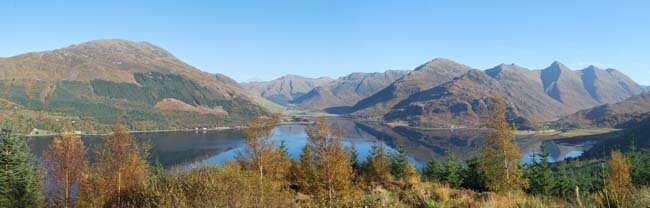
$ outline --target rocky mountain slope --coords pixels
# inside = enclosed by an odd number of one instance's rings
[[[50,51],[36,52],[0,59],[0,98],[16,105],[22,110],[43,116],[43,123],[54,116],[61,116],[55,120],[65,119],[75,121],[83,120],[91,126],[98,127],[112,123],[116,115],[122,115],[123,121],[135,128],[180,128],[200,125],[204,126],[227,122],[238,122],[267,111],[263,106],[273,106],[259,97],[249,94],[231,79],[223,75],[206,73],[179,60],[163,49],[149,43],[123,40],[97,40]],[[28,124],[43,128],[54,128],[39,122]]]
[[[313,109],[325,109],[346,107],[350,107],[362,99],[367,97],[376,93],[404,75],[407,71],[389,70],[382,73],[378,72],[374,73],[353,73],[313,89],[306,94],[292,101],[293,104],[301,107]]]
[[[277,79],[265,82],[254,82],[244,83],[241,85],[254,93],[256,93],[276,103],[285,105],[315,88],[333,81],[334,80],[328,77],[314,78],[308,78],[296,75],[285,75]]]
[[[646,118],[650,117],[650,91],[642,94],[631,97],[618,103],[601,105],[593,108],[582,110],[561,119],[558,122],[571,123],[577,123],[582,126],[590,126],[614,128],[624,128]]]
[[[531,70],[515,65],[502,65],[483,71],[470,69],[464,65],[441,59],[436,59],[422,66],[428,66],[428,73],[418,73],[421,69],[417,69],[378,93],[356,104],[354,115],[369,117],[379,117],[389,121],[407,121],[417,125],[477,125],[481,123],[480,118],[487,114],[487,106],[492,96],[498,95],[507,100],[510,120],[524,126],[533,122],[552,120],[579,110],[606,103],[615,103],[642,92],[642,88],[626,76],[614,69],[603,70],[592,66],[575,72],[557,61],[543,70]],[[456,77],[452,75],[462,73]]]

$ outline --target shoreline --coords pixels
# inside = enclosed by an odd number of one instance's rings
[[[554,129],[539,130],[535,131],[521,130],[516,130],[514,135],[521,136],[534,136],[532,135],[566,138],[578,136],[586,136],[613,132],[621,129],[605,128],[583,128],[581,129],[575,129],[568,131],[562,131]],[[462,126],[452,127],[423,127],[403,125],[399,124],[374,120],[336,116],[304,116],[302,117],[321,118],[336,118],[349,119],[353,121],[368,122],[380,123],[389,127],[401,127],[426,131],[435,130],[447,130],[451,131],[458,130],[476,130],[483,131],[488,130],[488,128],[480,127]],[[179,132],[196,132],[219,131],[247,128],[243,126],[233,126],[231,127],[202,128],[188,129],[172,129],[150,130],[133,130],[128,132],[133,134],[150,133]],[[282,122],[277,126],[284,125],[304,125],[313,124],[315,121],[289,121],[287,122]],[[18,134],[21,136],[33,138],[42,137],[51,137],[59,135],[59,133],[50,133],[46,134]],[[105,136],[114,132],[110,132],[108,133],[102,133],[88,134],[84,133],[75,135],[84,136]]]
[[[236,126],[232,127],[223,127],[200,129],[174,129],[152,130],[131,130],[128,132],[134,134],[145,133],[150,133],[173,132],[197,132],[218,131],[240,129],[247,128],[242,126]],[[19,134],[19,136],[30,137],[34,138],[35,137],[51,137],[59,135],[59,133],[51,133],[49,134]],[[88,134],[84,133],[80,134],[75,134],[81,136],[105,136],[114,132],[104,133]],[[314,123],[312,122],[283,122],[278,125],[286,125],[299,124],[304,125]]]
[[[143,133],[150,133],[171,132],[189,132],[194,131],[198,132],[211,131],[220,131],[225,130],[240,129],[244,127],[242,127],[236,126],[238,127],[224,127],[205,129],[179,129],[157,130],[141,130],[129,131],[129,133],[136,133],[134,134]],[[54,133],[56,134],[33,134],[21,135],[19,136],[32,137],[50,137],[59,135],[59,133]],[[85,134],[85,133],[81,134],[77,134],[75,135],[84,136],[105,136],[110,134],[114,132],[109,133]]]

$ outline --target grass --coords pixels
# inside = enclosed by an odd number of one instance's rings
[[[570,137],[585,136],[603,134],[612,132],[621,130],[620,129],[604,128],[587,128],[585,129],[575,129],[560,133],[559,135],[563,137]]]
[[[292,108],[288,109],[284,112],[289,116],[309,116],[313,117],[326,116],[332,116],[326,112],[321,110],[314,110],[298,108]]]
[[[516,131],[516,135],[521,136],[545,136],[553,138],[565,138],[585,136],[597,135],[609,133],[621,130],[620,129],[604,128],[585,128],[583,129],[574,129],[566,131],[561,131],[550,129],[551,130],[531,131],[526,131],[520,130]]]
[[[55,132],[41,129],[34,128],[29,134],[30,135],[50,135],[55,134]]]

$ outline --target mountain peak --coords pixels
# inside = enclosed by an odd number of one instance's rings
[[[285,75],[284,75],[278,78],[278,79],[282,80],[280,79],[305,79],[307,78],[299,75],[293,74],[287,74]]]
[[[435,58],[414,69],[414,71],[426,70],[439,69],[460,68],[471,68],[464,65],[446,58]]]
[[[138,42],[122,39],[101,39],[97,40],[94,40],[78,44],[71,45],[61,49],[54,50],[55,52],[59,52],[65,54],[90,55],[114,57],[115,56],[146,56],[162,58],[174,58],[173,55],[164,49],[148,42]]]
[[[454,64],[458,64],[458,63],[450,59],[438,57],[439,58],[435,58],[428,62],[426,63],[429,64],[448,64],[452,63]]]
[[[553,61],[550,66],[553,67],[566,67],[564,64],[556,60],[557,61]]]
[[[520,66],[513,63],[511,64],[501,64],[489,69],[485,70],[485,73],[490,76],[494,78],[498,76],[500,74],[504,72],[509,72],[511,73],[520,71],[525,70],[529,70],[525,68]]]
[[[589,66],[583,69],[582,71],[598,71],[603,70],[594,65],[589,65]]]
[[[542,70],[545,71],[565,71],[570,70],[567,66],[558,61],[554,61],[551,65],[544,69]]]

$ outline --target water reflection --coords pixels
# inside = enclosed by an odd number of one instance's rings
[[[461,162],[475,156],[476,149],[481,145],[486,131],[478,129],[438,129],[428,130],[405,127],[391,127],[380,123],[355,121],[344,119],[332,119],[328,120],[333,127],[340,127],[346,130],[344,137],[344,145],[349,148],[353,142],[361,160],[365,160],[373,144],[385,144],[389,152],[400,146],[404,147],[406,153],[415,164],[420,167],[432,158],[443,160],[449,152]],[[223,130],[217,131],[142,133],[133,134],[139,141],[151,144],[151,161],[159,161],[164,167],[194,167],[213,164],[220,164],[228,160],[236,158],[244,146],[243,133],[239,130]],[[549,154],[551,161],[558,161],[571,157],[577,157],[596,143],[591,140],[552,140],[538,136],[519,136],[516,141],[523,153],[522,163],[531,162],[530,153],[539,151],[542,145]],[[279,145],[282,140],[288,148],[290,156],[294,159],[298,158],[302,148],[308,141],[304,125],[292,124],[278,126],[274,130],[272,139]],[[52,137],[33,137],[28,140],[33,153],[39,157],[51,141]],[[101,142],[102,138],[97,136],[84,136],[83,140],[91,151]],[[92,160],[93,154],[89,154]]]

